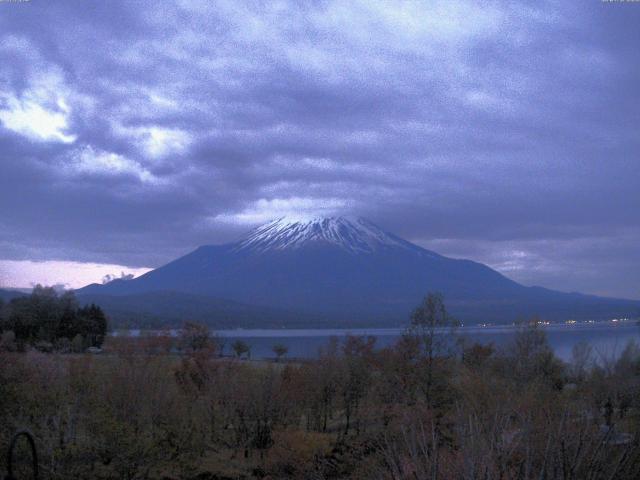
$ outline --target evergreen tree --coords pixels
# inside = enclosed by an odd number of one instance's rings
[[[97,347],[101,347],[107,332],[107,320],[105,315],[101,308],[94,304],[78,309],[78,314],[80,321],[80,332],[78,332],[89,340],[90,346]]]
[[[73,292],[65,292],[60,296],[53,288],[37,285],[30,296],[15,298],[4,308],[3,320],[0,318],[0,330],[5,331],[13,331],[18,345],[22,347],[27,343],[44,342],[55,343],[59,339],[65,338],[71,340],[79,336],[85,339],[88,345],[98,347],[102,345],[107,331],[107,319],[101,308],[94,304],[80,308]]]
[[[77,310],[65,309],[62,314],[59,320],[56,332],[56,338],[65,338],[69,340],[73,339],[76,334],[80,333],[81,329],[78,313]]]

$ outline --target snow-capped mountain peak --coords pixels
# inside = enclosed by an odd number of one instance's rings
[[[250,250],[260,252],[274,250],[295,249],[303,246],[327,244],[339,247],[352,253],[370,253],[387,248],[396,248],[411,249],[413,245],[393,235],[386,232],[367,220],[360,218],[338,216],[334,217],[300,218],[292,217],[284,217],[266,224],[255,229],[236,245],[236,250]]]

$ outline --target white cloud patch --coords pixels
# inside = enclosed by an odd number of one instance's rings
[[[136,276],[132,273],[126,273],[123,271],[119,274],[121,275],[109,274],[105,275],[102,279],[102,284],[106,284],[112,282],[116,280],[128,281],[134,279],[135,277]]]
[[[103,151],[89,146],[84,146],[83,148],[75,150],[70,157],[64,163],[64,168],[68,173],[75,174],[91,174],[108,176],[125,175],[131,175],[137,177],[141,182],[148,183],[155,183],[159,180],[153,174],[139,163],[116,153]]]
[[[166,129],[155,127],[151,127],[140,135],[144,138],[144,145],[147,153],[152,157],[162,157],[172,153],[179,153],[185,151],[190,142],[190,136],[184,131],[176,129]]]
[[[0,121],[5,128],[20,134],[34,141],[73,143],[77,138],[70,129],[71,108],[69,104],[70,90],[66,85],[62,71],[58,66],[44,60],[25,38],[6,35],[0,38],[0,54],[15,55],[28,55],[29,69],[24,78],[27,87],[20,90],[13,89],[9,80],[13,73],[11,63],[0,67]]]
[[[54,141],[66,143],[75,142],[76,136],[67,133],[69,108],[63,100],[57,100],[57,110],[47,109],[37,101],[28,97],[23,99],[11,97],[5,99],[5,108],[0,111],[0,120],[5,128],[16,132],[34,140],[43,141]]]
[[[0,123],[6,128],[36,141],[50,141],[66,143],[72,143],[78,138],[69,131],[69,119],[71,112],[65,93],[65,88],[61,75],[55,71],[43,72],[33,78],[28,88],[20,94],[0,90]]]
[[[137,146],[141,154],[152,160],[161,159],[173,154],[179,154],[185,152],[192,143],[192,136],[184,130],[172,128],[165,128],[153,125],[138,126],[134,127],[127,126],[118,121],[111,121],[112,127],[115,133],[123,137],[128,138]]]
[[[298,218],[305,218],[338,214],[347,208],[347,201],[339,198],[326,198],[322,199],[314,198],[293,197],[289,198],[260,199],[251,206],[240,212],[219,215],[211,219],[211,223],[227,223],[243,225],[255,225],[262,224],[275,219],[283,217]]]

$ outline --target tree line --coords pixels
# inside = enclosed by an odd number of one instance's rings
[[[0,304],[0,329],[2,348],[23,351],[29,344],[43,351],[63,350],[82,351],[90,347],[99,347],[103,344],[107,331],[107,317],[99,306],[93,304],[80,306],[73,292],[69,291],[58,293],[54,288],[37,285],[31,294],[11,299],[7,304]]]

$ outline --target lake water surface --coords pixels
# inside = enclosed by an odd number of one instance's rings
[[[231,343],[239,338],[250,345],[252,358],[273,358],[272,347],[277,344],[285,344],[288,348],[288,357],[309,358],[317,356],[319,348],[326,346],[331,337],[343,338],[348,335],[371,335],[377,337],[376,346],[381,347],[393,344],[405,330],[401,328],[373,328],[369,329],[271,329],[267,330],[253,329],[219,330],[215,332],[225,342],[225,354],[231,354]],[[588,342],[593,348],[597,360],[608,359],[618,357],[629,341],[634,340],[640,344],[640,328],[635,321],[608,322],[573,324],[546,325],[539,327],[546,332],[549,343],[558,357],[566,361],[570,360],[573,346],[582,341]],[[471,326],[457,328],[457,334],[466,337],[469,341],[485,344],[493,343],[498,348],[508,345],[519,327],[515,326],[490,326],[486,327]]]

